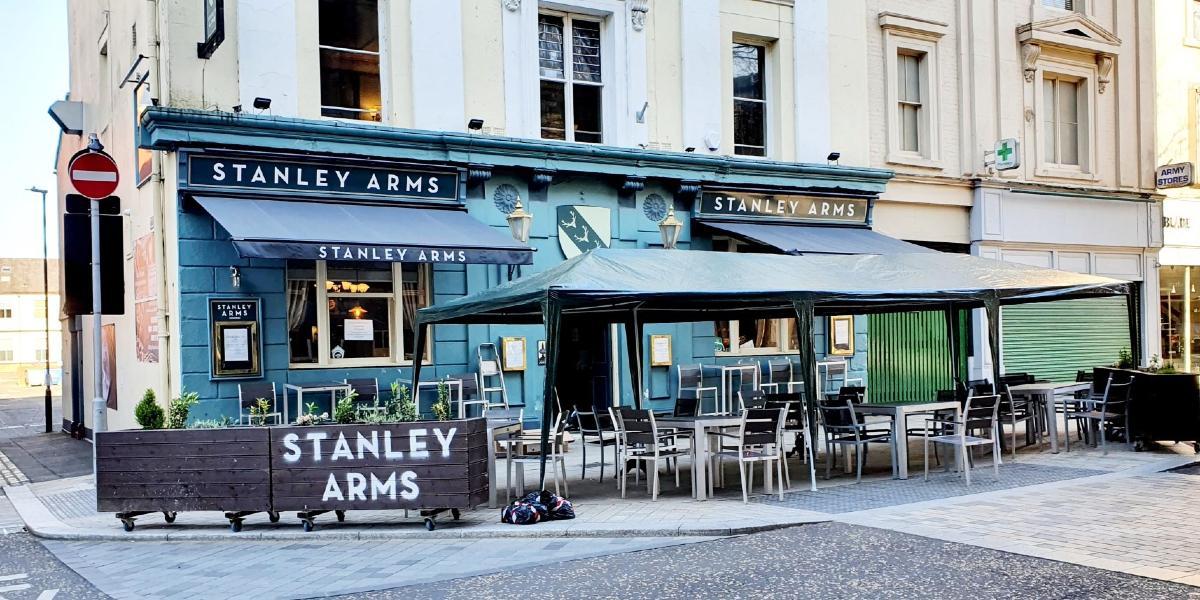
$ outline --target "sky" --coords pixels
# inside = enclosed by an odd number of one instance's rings
[[[4,116],[0,138],[0,257],[42,257],[42,214],[41,195],[26,190],[32,186],[48,190],[50,236],[49,241],[50,257],[58,255],[55,161],[59,129],[46,112],[52,102],[63,98],[68,90],[68,60],[66,0],[0,0],[0,56],[6,57],[0,64],[0,79],[6,89],[0,96],[0,115]]]

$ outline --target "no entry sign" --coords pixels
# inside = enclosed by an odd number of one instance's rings
[[[69,178],[75,189],[82,195],[94,200],[100,200],[108,197],[115,192],[119,181],[118,169],[114,160],[107,154],[103,152],[85,152],[76,156],[71,162],[68,168]]]

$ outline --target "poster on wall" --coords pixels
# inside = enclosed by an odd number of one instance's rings
[[[108,408],[114,410],[118,409],[117,400],[116,339],[116,331],[115,324],[108,324],[102,326],[102,353],[101,357],[102,375],[101,392]]]
[[[211,379],[257,378],[262,376],[261,351],[261,321],[260,298],[209,298],[210,347],[210,375]]]
[[[671,335],[650,335],[651,343],[651,366],[671,366],[672,360]]]
[[[158,283],[152,233],[136,239],[134,250],[134,267],[135,337],[136,357],[138,362],[159,363],[159,342],[157,317],[158,305]]]
[[[522,337],[502,337],[503,361],[503,370],[508,371],[522,371],[526,369],[526,338]]]
[[[853,315],[830,316],[829,339],[830,343],[829,354],[837,356],[852,356],[854,353],[854,339]]]

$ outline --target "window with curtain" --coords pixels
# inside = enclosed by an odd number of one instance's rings
[[[921,72],[924,55],[904,52],[897,55],[897,91],[899,135],[900,148],[902,151],[918,153],[922,152],[923,111],[924,107],[922,77]]]
[[[1043,82],[1043,129],[1045,162],[1062,165],[1080,166],[1081,137],[1080,126],[1080,85],[1079,81],[1047,76]]]
[[[593,143],[601,143],[603,139],[602,109],[604,80],[602,68],[602,49],[601,23],[596,20],[568,14],[547,13],[539,15],[538,30],[538,55],[541,109],[541,138]]]
[[[765,66],[766,50],[765,46],[743,43],[734,43],[732,48],[733,90],[734,153],[740,155],[765,156],[767,106],[765,80]]]
[[[721,346],[716,353],[726,355],[776,354],[794,352],[798,347],[794,336],[795,319],[740,319],[728,321],[718,321],[714,323],[716,337]],[[729,238],[715,237],[713,241],[713,250],[729,252],[754,252],[762,250],[752,245]]]
[[[1064,10],[1073,11],[1077,9],[1077,5],[1082,5],[1082,0],[1042,0],[1043,6]]]
[[[431,267],[423,264],[343,261],[288,261],[287,281],[287,313],[290,361],[295,365],[359,366],[401,364],[414,360],[416,310],[428,305],[431,297]]]
[[[321,115],[331,117],[362,120],[380,121],[382,117],[382,100],[380,80],[380,57],[378,0],[318,0]]]

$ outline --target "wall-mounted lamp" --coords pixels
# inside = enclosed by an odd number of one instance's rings
[[[513,238],[523,244],[527,243],[529,238],[533,218],[531,214],[524,209],[519,196],[517,196],[515,202],[513,211],[506,218]]]
[[[243,109],[241,104],[236,104],[238,105],[233,105],[232,109],[235,114],[239,114],[241,113]]]
[[[241,284],[241,279],[240,272],[239,268],[235,266],[231,266],[230,269],[231,286],[234,288],[240,288]]]
[[[690,147],[686,147],[684,151],[688,153],[694,153],[696,149],[694,146],[688,146]]]
[[[484,120],[480,118],[471,118],[468,123],[468,129],[472,131],[481,131],[484,125]]]
[[[664,249],[675,249],[677,245],[678,240],[682,226],[682,223],[676,218],[673,203],[669,208],[667,216],[659,223],[659,227]]]
[[[254,108],[261,110],[266,110],[270,109],[272,101],[270,98],[260,97],[256,97],[253,101]]]
[[[830,164],[837,165],[840,158],[840,152],[833,151],[835,152],[830,152],[827,156],[827,162]]]

